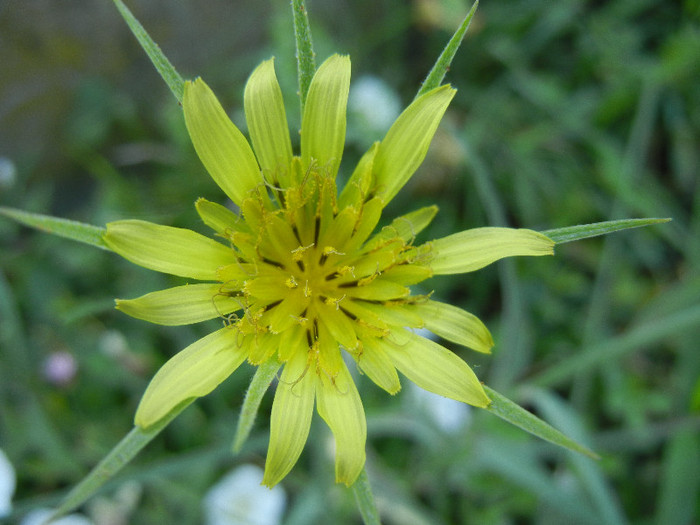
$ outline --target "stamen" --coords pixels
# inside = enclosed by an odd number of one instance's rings
[[[338,298],[329,297],[324,300],[325,304],[330,305],[335,305],[337,311],[340,308],[339,303],[346,297],[345,293],[342,297]]]
[[[297,262],[301,262],[304,252],[309,249],[315,245],[315,243],[311,243],[310,245],[306,246],[301,246],[301,245],[297,248],[291,250],[293,260]]]

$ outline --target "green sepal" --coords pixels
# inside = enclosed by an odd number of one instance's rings
[[[117,8],[143,49],[162,78],[168,86],[178,101],[182,103],[184,88],[184,80],[164,54],[160,48],[152,39],[143,27],[121,0],[113,0]]]
[[[557,244],[575,241],[583,239],[607,234],[623,230],[670,222],[673,219],[667,218],[646,218],[644,219],[627,219],[601,222],[567,227],[549,230],[541,232],[552,240]]]
[[[0,207],[0,214],[1,214],[22,224],[42,231],[94,246],[106,250],[111,251],[103,239],[106,230],[103,228],[66,219],[39,214],[32,213],[21,210],[5,207]]]
[[[484,385],[484,389],[493,402],[484,409],[529,433],[556,445],[585,455],[594,459],[601,459],[598,455],[565,435],[503,395]]]

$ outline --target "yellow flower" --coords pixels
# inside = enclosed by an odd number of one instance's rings
[[[334,55],[317,70],[308,93],[301,127],[301,155],[294,157],[282,97],[271,60],[262,63],[252,74],[245,89],[244,104],[252,147],[227,116],[211,89],[200,79],[185,84],[183,103],[186,125],[198,155],[214,180],[240,210],[240,215],[221,205],[200,198],[195,206],[204,223],[215,231],[218,241],[188,230],[134,220],[108,223],[104,240],[113,251],[146,268],[204,282],[154,292],[133,300],[117,300],[117,308],[134,317],[163,325],[188,324],[221,317],[225,326],[180,351],[159,370],[148,387],[135,415],[136,426],[148,429],[184,401],[208,394],[245,360],[256,366],[273,359],[282,368],[272,408],[270,441],[263,482],[272,487],[294,466],[307,440],[314,404],[336,439],[336,480],[352,485],[365,464],[366,423],[361,399],[340,350],[347,352],[362,373],[392,395],[401,389],[397,370],[424,389],[482,408],[490,402],[475,374],[463,360],[439,344],[414,333],[411,329],[424,327],[446,340],[488,353],[494,342],[485,326],[472,314],[424,295],[413,295],[409,287],[437,274],[456,274],[476,270],[506,256],[552,254],[553,241],[535,231],[481,227],[415,246],[414,239],[438,211],[433,205],[406,214],[375,233],[381,212],[422,163],[436,129],[456,90],[445,85],[420,96],[401,114],[382,141],[374,144],[360,161],[340,194],[335,183],[343,152],[350,73],[350,58]]]

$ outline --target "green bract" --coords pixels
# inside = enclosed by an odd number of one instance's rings
[[[422,388],[482,408],[491,402],[475,374],[464,361],[442,346],[411,331],[423,327],[448,340],[487,353],[494,343],[486,327],[471,313],[412,293],[410,287],[434,275],[473,271],[509,255],[552,255],[553,241],[531,230],[481,227],[415,246],[415,236],[430,223],[438,208],[431,206],[406,214],[375,233],[383,209],[419,167],[455,90],[445,85],[419,96],[399,117],[382,141],[374,144],[363,157],[340,195],[335,184],[345,141],[345,114],[350,81],[350,58],[334,55],[321,65],[311,82],[302,120],[300,157],[293,155],[283,102],[272,59],[261,64],[252,74],[245,89],[244,106],[253,148],[230,120],[210,89],[201,79],[185,83],[183,101],[186,124],[197,153],[214,180],[241,211],[237,214],[221,205],[201,199],[195,205],[204,223],[213,229],[218,241],[187,230],[134,221],[108,223],[104,239],[108,247],[140,266],[205,282],[154,292],[136,299],[116,301],[119,309],[134,317],[165,325],[189,324],[221,316],[225,326],[184,349],[161,368],[148,387],[136,414],[136,424],[144,430],[156,425],[181,403],[210,392],[246,359],[254,365],[282,366],[271,415],[271,432],[264,482],[272,487],[291,470],[303,450],[309,431],[314,406],[336,436],[336,480],[351,485],[364,468],[366,425],[361,399],[340,351],[345,351],[371,380],[391,394],[401,389],[397,370]]]

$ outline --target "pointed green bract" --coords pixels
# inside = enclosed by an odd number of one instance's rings
[[[350,60],[348,56],[333,55],[320,66],[311,83],[306,103],[302,122],[301,155],[303,166],[307,169],[314,163],[320,169],[334,177],[340,164],[344,147],[346,127],[346,110],[350,81]]]
[[[299,94],[302,113],[303,114],[309,87],[316,69],[311,32],[306,6],[304,0],[292,0],[291,4],[296,46],[296,54],[298,71]]]
[[[123,257],[140,266],[165,273],[202,280],[217,280],[216,268],[233,263],[233,252],[225,246],[190,230],[160,225],[139,220],[125,220],[108,223],[106,232],[103,237],[108,247]]]
[[[21,210],[5,207],[0,207],[0,214],[24,225],[30,227],[49,233],[104,249],[108,250],[109,248],[102,238],[106,229],[91,225],[61,218],[32,213]]]
[[[252,190],[262,184],[262,178],[253,152],[244,136],[232,122],[211,90],[200,77],[192,82],[186,82],[184,88],[183,107],[187,128],[197,154],[212,178],[233,202],[239,206]]]
[[[341,482],[349,486],[354,483],[364,466],[365,460],[366,425],[365,415],[360,397],[354,382],[345,365],[341,364],[339,373],[332,382],[329,378],[321,376],[316,390],[317,408],[319,413],[331,429],[335,438],[336,448],[336,482]]]
[[[563,434],[501,394],[488,387],[484,386],[484,388],[493,401],[486,409],[493,414],[518,427],[540,438],[573,451],[581,453],[595,459],[599,459],[598,455]]]
[[[100,463],[69,492],[53,513],[48,521],[57,519],[78,507],[98,492],[100,488],[124,467],[174,419],[190,405],[191,401],[186,401],[175,407],[157,423],[146,429],[135,427],[116,445]]]
[[[260,166],[266,179],[277,186],[280,179],[289,170],[292,157],[292,148],[283,99],[281,90],[276,77],[274,67],[274,60],[270,59],[259,65],[251,75],[246,85],[244,97],[244,105],[249,134]]]
[[[408,341],[403,344],[397,344],[389,341],[385,344],[384,349],[398,370],[417,385],[425,390],[478,407],[487,407],[490,401],[477,377],[468,365],[454,353],[434,342],[414,334],[410,334]]]
[[[429,92],[416,99],[398,118],[382,141],[374,161],[375,193],[388,203],[406,183],[415,172],[424,159],[436,130],[444,114],[456,91],[447,85]]]
[[[143,27],[124,4],[121,0],[114,0],[115,5],[145,52],[162,78],[180,103],[182,103],[184,87],[184,81],[177,71]]]
[[[192,284],[149,293],[136,299],[116,299],[116,308],[133,317],[157,324],[171,326],[191,324],[219,317],[224,317],[232,312],[242,309],[242,303],[238,297],[232,297],[222,291],[222,284]]]
[[[609,221],[568,227],[544,231],[542,233],[551,239],[557,244],[561,244],[578,240],[607,234],[628,229],[669,222],[671,218],[652,218],[648,219],[628,219]]]
[[[456,53],[460,46],[478,6],[478,0],[474,4],[465,18],[446,46],[428,75],[422,84],[416,96],[418,97],[432,89],[439,87],[447,72]]]
[[[429,263],[430,268],[437,274],[453,274],[471,272],[479,269],[505,257],[518,256],[530,256],[553,255],[554,242],[543,234],[530,230],[492,227],[470,229],[431,242],[433,257]]]
[[[314,371],[308,370],[307,357],[300,352],[285,365],[277,388],[270,418],[270,441],[265,466],[263,484],[270,487],[278,483],[292,468],[300,456],[308,436],[313,410],[317,377]]]
[[[178,405],[187,400],[203,396],[211,392],[223,381],[245,360],[247,350],[238,344],[239,335],[236,329],[227,326],[216,331],[197,341],[181,351],[164,364],[150,382],[138,407],[135,417],[135,424],[140,427],[146,429],[156,424]]]
[[[483,323],[475,316],[457,307],[436,301],[429,300],[423,303],[418,303],[409,307],[422,317],[427,329],[449,341],[466,346],[480,352],[490,353],[494,343],[491,334]]]

